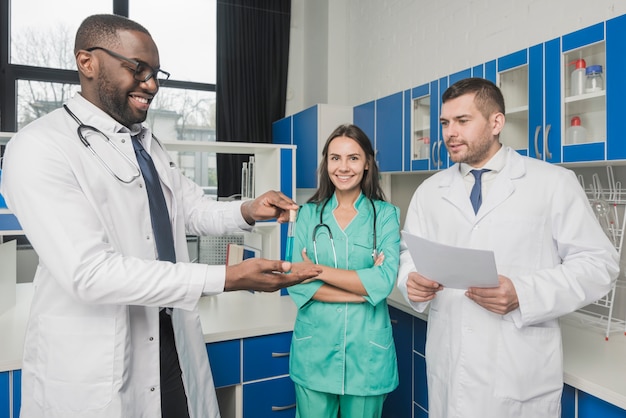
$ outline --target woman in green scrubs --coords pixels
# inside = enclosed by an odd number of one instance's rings
[[[398,384],[396,354],[386,299],[395,285],[399,262],[400,229],[398,208],[385,201],[379,182],[379,173],[371,143],[366,134],[355,125],[341,125],[330,135],[323,149],[323,158],[319,168],[319,189],[298,212],[292,262],[315,263],[323,267],[322,273],[316,278],[289,288],[289,293],[298,307],[291,348],[290,375],[296,386],[297,417],[306,418],[342,417],[375,418],[381,416],[384,399]]]

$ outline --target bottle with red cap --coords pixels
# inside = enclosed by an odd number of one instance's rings
[[[586,80],[586,63],[584,59],[580,58],[569,63],[568,65],[574,65],[575,67],[571,74],[570,81],[571,82],[570,89],[570,95],[575,96],[583,94],[584,92]]]
[[[565,144],[580,144],[586,142],[586,130],[581,124],[581,120],[579,116],[574,116],[571,120],[571,125],[566,129],[566,133]]]

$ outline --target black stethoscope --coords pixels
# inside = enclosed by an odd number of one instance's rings
[[[334,259],[334,267],[337,268],[337,259],[333,236],[331,230],[329,226],[323,222],[323,213],[327,204],[330,200],[330,198],[324,202],[320,211],[319,219],[319,223],[314,228],[312,237],[315,261],[316,264],[319,264],[318,260],[316,242],[316,235],[320,229],[326,229],[330,241]],[[373,246],[372,257],[375,263],[378,256],[377,245],[377,233],[376,228],[377,214],[376,209],[374,203],[372,199],[368,198],[371,204],[373,211]]]
[[[96,158],[109,174],[111,174],[114,178],[123,183],[128,184],[141,176],[141,171],[134,161],[129,158],[115,143],[111,141],[109,137],[97,128],[92,126],[83,124],[81,120],[72,112],[70,110],[68,106],[64,104],[63,106],[66,111],[78,124],[77,133],[79,138],[85,147],[89,149]],[[91,144],[85,137],[83,131],[91,131],[101,136],[127,163],[133,170],[135,174],[132,174],[130,179],[124,179],[118,176],[109,165],[109,164],[104,161],[101,156],[96,153]]]

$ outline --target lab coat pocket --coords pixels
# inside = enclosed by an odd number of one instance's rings
[[[380,329],[368,330],[368,341],[369,365],[368,369],[369,373],[369,377],[368,381],[371,385],[370,389],[374,391],[382,390],[389,391],[393,389],[397,383],[397,364],[393,336],[391,327],[387,327]]]
[[[518,328],[511,322],[501,321],[502,333],[498,345],[496,371],[496,377],[494,388],[496,396],[521,402],[529,402],[550,403],[559,402],[563,383],[561,335],[559,328],[541,327],[534,326]]]
[[[114,352],[115,318],[85,317],[76,318],[70,317],[42,316],[39,321],[40,334],[39,343],[37,372],[45,383],[45,389],[40,393],[35,389],[36,400],[45,408],[60,409],[74,411],[82,411],[101,408],[111,401],[112,397]]]

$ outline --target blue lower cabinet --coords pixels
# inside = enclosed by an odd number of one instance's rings
[[[243,342],[243,381],[246,382],[277,376],[289,374],[289,357],[292,334],[292,332],[283,332],[285,333],[246,338]]]
[[[390,306],[389,309],[397,358],[399,381],[399,386],[386,397],[383,409],[382,418],[403,418],[411,416],[412,398],[412,358],[413,344],[412,340],[413,326],[413,316]]]
[[[235,385],[241,383],[241,365],[240,354],[241,340],[231,340],[220,342],[210,343],[206,345],[208,355],[214,382],[216,388]]]
[[[19,418],[21,403],[21,370],[16,370],[12,372],[13,374],[13,418]]]
[[[417,353],[413,354],[414,370],[413,369],[414,379],[413,396],[414,402],[425,410],[428,410],[428,391],[427,386],[426,363],[425,357]]]
[[[9,372],[1,372],[0,375],[0,418],[10,418],[10,397]]]
[[[562,410],[561,418],[576,418],[575,411],[576,405],[576,389],[566,384],[563,388],[561,404]]]
[[[296,405],[294,384],[288,376],[279,378],[243,384],[243,418],[260,418],[271,417],[290,418],[295,417]]]
[[[626,410],[620,408],[607,402],[581,391],[578,391],[578,418],[626,418]]]
[[[428,418],[428,412],[418,405],[416,404],[414,404],[413,411],[413,417],[416,418]]]

